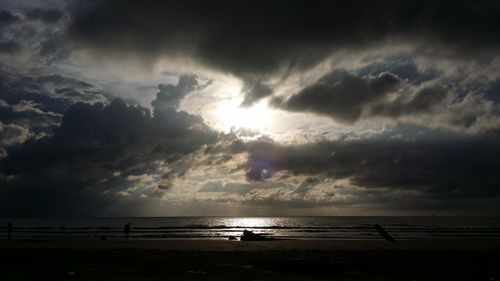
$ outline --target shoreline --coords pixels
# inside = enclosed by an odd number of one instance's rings
[[[93,240],[0,240],[0,249],[48,249],[52,248],[80,250],[85,249],[151,249],[183,251],[270,251],[305,250],[331,251],[342,250],[360,251],[367,250],[390,250],[394,251],[403,250],[408,250],[415,251],[420,250],[433,251],[458,250],[500,251],[500,239],[492,239],[483,238],[479,239],[453,239],[401,240],[393,242],[388,242],[382,239],[378,240],[286,240],[264,241],[240,241],[188,239],[168,240],[109,240],[105,241]]]

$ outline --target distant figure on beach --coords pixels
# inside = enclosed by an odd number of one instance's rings
[[[129,239],[129,235],[131,231],[131,228],[130,223],[127,223],[124,227],[125,239],[127,240]]]
[[[8,236],[8,240],[11,240],[12,231],[13,227],[13,225],[11,221],[9,221],[8,224],[7,228]]]

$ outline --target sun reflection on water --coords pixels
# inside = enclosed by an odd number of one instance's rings
[[[269,218],[249,217],[244,217],[240,218],[227,218],[225,224],[231,227],[240,227],[255,228],[259,228],[273,226],[275,225],[275,218]]]

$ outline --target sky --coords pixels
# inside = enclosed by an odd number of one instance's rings
[[[500,1],[361,1],[277,0],[267,1],[185,0],[181,1],[39,0],[0,0],[0,211],[0,216],[287,216],[316,215],[500,215]]]

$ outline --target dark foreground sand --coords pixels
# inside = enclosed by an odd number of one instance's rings
[[[423,241],[400,241],[393,243],[382,241],[278,241],[252,242],[228,241],[54,241],[0,241],[0,252],[2,256],[0,264],[0,280],[30,280],[34,281],[55,280],[490,280],[500,280],[500,240],[476,239],[463,240]]]

